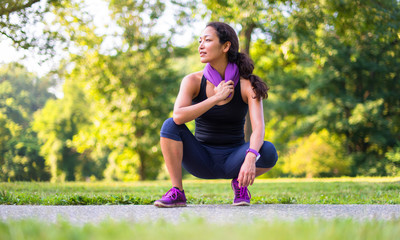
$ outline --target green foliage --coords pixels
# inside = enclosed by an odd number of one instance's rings
[[[399,99],[396,95],[399,90],[398,77],[400,73],[400,47],[398,34],[400,27],[400,7],[397,1],[388,0],[378,3],[371,1],[293,1],[294,6],[283,20],[288,28],[281,28],[283,38],[272,38],[270,42],[259,40],[254,44],[254,58],[257,66],[261,71],[260,75],[271,81],[271,96],[267,104],[269,110],[266,119],[272,119],[268,126],[267,133],[283,152],[288,152],[286,143],[325,129],[333,136],[344,136],[342,147],[352,159],[351,175],[381,175],[392,174],[397,167],[385,158],[385,153],[392,150],[399,137]],[[268,133],[269,129],[276,129],[276,132]],[[389,165],[391,170],[387,171]]]
[[[400,144],[396,144],[398,145],[390,151],[386,153],[386,157],[391,161],[395,163],[399,163],[400,161]]]
[[[2,164],[2,171],[4,175],[1,176],[1,180],[24,181],[30,180],[41,181],[45,181],[49,179],[49,173],[47,167],[45,166],[45,162],[44,158],[40,154],[40,146],[37,138],[31,130],[27,130],[24,136],[21,134],[17,136],[12,138],[8,141],[7,146],[8,151],[4,155],[4,160]]]
[[[313,133],[307,137],[297,139],[295,143],[288,146],[291,148],[289,155],[282,159],[284,163],[283,169],[287,174],[291,174],[295,176],[318,177],[328,177],[348,175],[350,172],[350,167],[351,163],[344,150],[341,143],[343,141],[341,138],[330,135],[327,130],[323,130],[318,133]]]
[[[31,22],[39,22],[49,10],[54,17],[51,29],[57,29],[57,36],[66,40],[70,54],[63,62],[53,78],[64,81],[64,98],[48,101],[45,108],[35,115],[34,132],[30,130],[33,113],[42,107],[49,96],[46,90],[52,83],[41,79],[32,84],[22,81],[0,80],[0,157],[3,173],[1,180],[46,179],[45,174],[49,168],[53,180],[113,179],[120,180],[156,179],[163,163],[159,143],[159,131],[164,120],[170,115],[182,76],[202,68],[196,52],[197,44],[192,43],[185,47],[177,47],[171,40],[178,29],[171,29],[165,36],[156,32],[156,27],[170,3],[161,1],[108,1],[112,24],[118,28],[112,34],[98,31],[91,15],[85,11],[85,1],[48,1],[44,8],[35,8],[35,1],[16,2],[6,1],[0,4],[0,33],[9,35],[22,47],[36,46],[22,30],[29,26],[29,17],[34,16]],[[175,0],[170,2],[179,9],[175,14],[177,28],[190,23],[199,16],[205,19],[225,21],[238,29],[242,50],[250,54],[255,64],[255,73],[265,80],[271,88],[269,98],[265,103],[266,139],[274,143],[278,149],[281,160],[269,176],[399,175],[400,107],[398,78],[400,74],[400,5],[396,0],[370,1],[198,1],[186,2]],[[34,79],[21,71],[8,69],[2,71],[2,76],[12,75],[14,79]],[[18,24],[11,24],[8,20],[13,16],[23,20]],[[110,47],[105,44],[111,39],[118,43]],[[52,39],[52,35],[45,35],[39,39]],[[45,32],[51,34],[50,27],[46,25]],[[36,132],[41,142],[37,143]]]
[[[172,69],[171,55],[173,54],[170,39],[162,35],[151,33],[157,19],[164,10],[164,4],[160,2],[127,2],[111,1],[109,7],[112,12],[113,21],[124,30],[119,37],[123,44],[112,48],[113,55],[100,53],[103,36],[96,34],[96,28],[90,22],[84,13],[80,14],[79,5],[70,6],[71,8],[58,10],[63,29],[72,36],[75,47],[81,50],[78,54],[71,54],[69,61],[64,64],[59,72],[59,77],[64,78],[64,98],[49,103],[37,117],[34,128],[44,142],[42,152],[50,166],[53,180],[70,180],[87,178],[92,176],[98,179],[105,178],[115,180],[155,179],[159,172],[162,160],[159,144],[159,130],[172,109],[173,103],[172,98],[177,95],[178,81],[182,76]],[[64,19],[76,19],[70,21]]]
[[[23,49],[35,50],[35,53],[51,55],[55,53],[54,48],[56,44],[56,40],[63,40],[60,36],[57,31],[53,31],[52,29],[44,27],[40,24],[46,19],[45,16],[61,1],[59,0],[29,0],[25,1],[13,0],[2,0],[0,3],[0,39],[10,39],[16,48]],[[31,30],[35,28],[35,32]]]
[[[90,112],[85,108],[83,94],[78,86],[74,84],[72,86],[64,85],[67,88],[64,99],[49,100],[41,111],[37,112],[33,125],[33,129],[38,133],[38,137],[42,140],[43,144],[41,148],[41,153],[46,159],[47,164],[50,168],[53,181],[62,180],[70,180],[82,179],[76,175],[82,171],[77,171],[79,167],[84,168],[87,163],[81,158],[85,155],[80,156],[72,146],[71,148],[68,144],[77,132],[80,126],[85,126]],[[72,88],[68,92],[68,87]],[[90,176],[81,176],[83,177],[91,177]],[[78,105],[77,101],[80,101]]]
[[[47,90],[51,83],[45,79],[40,79],[28,72],[25,68],[15,63],[11,63],[7,65],[3,65],[0,69],[0,158],[1,172],[0,181],[15,180],[48,180],[49,176],[48,171],[44,164],[44,160],[39,153],[40,146],[36,135],[31,129],[30,123],[33,118],[33,113],[42,107],[48,99],[54,97]]]
[[[126,5],[116,2],[111,4],[111,8],[114,12],[117,21],[125,30],[125,34],[132,33],[123,37],[126,50],[116,49],[118,53],[113,57],[104,56],[99,59],[104,67],[105,74],[99,75],[95,73],[88,76],[89,84],[98,88],[91,89],[89,94],[93,97],[97,112],[96,119],[100,124],[92,126],[99,133],[98,138],[110,150],[109,163],[105,172],[107,178],[120,180],[145,179],[156,179],[162,162],[159,144],[159,130],[163,122],[167,117],[172,108],[171,98],[176,95],[177,82],[180,77],[171,69],[169,60],[172,53],[169,40],[159,34],[148,35],[143,32],[152,30],[154,20],[162,13],[163,6],[158,3],[148,6],[151,18],[147,25],[127,25],[128,22],[134,22],[143,13],[144,9],[138,2]],[[127,10],[129,14],[120,14]],[[98,60],[94,59],[94,64],[98,64]]]
[[[386,165],[386,171],[391,175],[396,175],[396,176],[400,175],[400,143],[397,143],[394,147],[385,154],[385,156],[388,160],[391,163]]]

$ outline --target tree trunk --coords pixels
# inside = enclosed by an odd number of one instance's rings
[[[139,151],[140,162],[139,171],[139,175],[140,181],[144,181],[146,178],[146,173],[145,158],[145,154],[144,154]]]
[[[241,53],[246,53],[249,57],[250,55],[250,50],[251,36],[253,31],[255,27],[255,23],[251,22],[252,23],[244,24],[242,25],[242,29],[240,33],[240,36],[242,43]],[[250,141],[250,137],[252,132],[251,124],[249,114],[247,114],[244,128],[245,136],[245,140],[246,142]]]

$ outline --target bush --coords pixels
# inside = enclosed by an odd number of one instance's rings
[[[390,175],[400,175],[400,143],[396,143],[398,144],[392,149],[388,151],[385,155],[385,156],[390,163],[391,164],[387,164],[386,169],[387,173]]]
[[[350,174],[351,159],[345,154],[345,150],[342,146],[342,139],[338,136],[331,134],[325,129],[317,133],[313,133],[306,137],[300,138],[294,142],[289,144],[290,148],[289,153],[282,157],[283,165],[283,172],[294,176],[317,177],[330,177],[348,175]]]

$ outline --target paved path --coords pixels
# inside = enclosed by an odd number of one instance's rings
[[[184,208],[164,209],[157,208],[151,205],[109,205],[73,206],[36,206],[24,205],[20,206],[0,205],[0,220],[13,219],[25,219],[33,218],[45,221],[55,222],[59,219],[67,220],[74,224],[97,223],[109,219],[131,221],[135,222],[142,221],[153,221],[161,219],[165,219],[176,223],[192,217],[201,217],[211,222],[224,223],[233,223],[237,221],[245,221],[250,222],[259,219],[270,221],[278,219],[285,220],[316,218],[330,219],[335,218],[352,218],[358,220],[379,219],[383,220],[396,219],[400,219],[400,205],[297,205],[269,204],[267,205],[253,205],[249,207],[236,207],[229,205],[190,205]]]

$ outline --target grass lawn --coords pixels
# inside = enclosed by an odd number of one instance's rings
[[[252,204],[374,204],[400,204],[400,178],[366,178],[304,179],[259,179],[248,189],[252,192]],[[151,204],[162,196],[170,187],[170,181],[145,181],[143,182],[131,182],[127,183],[119,182],[70,182],[60,183],[38,182],[0,182],[0,204],[12,204],[57,205],[122,204]],[[184,180],[184,187],[189,204],[231,204],[233,196],[229,180]]]
[[[376,220],[362,221],[347,219],[323,220],[314,219],[289,221],[257,221],[251,224],[212,224],[207,222],[203,219],[190,219],[178,225],[161,221],[150,223],[136,223],[105,221],[97,225],[91,224],[87,224],[83,226],[75,226],[63,221],[56,223],[45,223],[33,220],[23,220],[3,222],[0,221],[0,239],[16,240],[27,239],[35,240],[72,239],[79,240],[94,239],[98,240],[107,239],[136,239],[145,240],[162,239],[187,240],[208,239],[206,240],[219,239],[239,240],[246,239],[257,240],[255,239],[306,240],[314,239],[335,240],[374,240],[397,239],[400,235],[400,220],[380,221]]]

